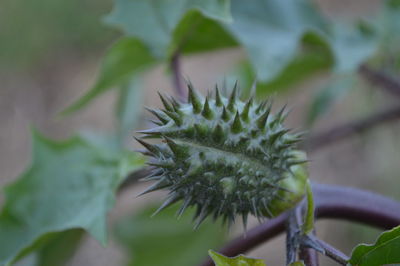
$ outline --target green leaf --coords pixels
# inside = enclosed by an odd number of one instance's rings
[[[202,52],[207,51],[230,47],[237,46],[236,40],[216,21],[206,17],[196,10],[188,11],[173,32],[173,39],[169,47],[169,53],[172,54],[177,51],[185,54]]]
[[[378,45],[376,35],[357,24],[344,24],[334,21],[329,21],[321,15],[320,11],[309,0],[291,1],[267,0],[252,0],[248,1],[232,0],[232,14],[235,21],[226,27],[246,50],[256,73],[257,79],[264,83],[273,83],[268,86],[272,88],[282,83],[286,86],[291,85],[321,68],[330,67],[333,60],[333,70],[339,73],[357,70],[358,66],[376,52]],[[314,35],[325,42],[322,55],[315,56],[315,54],[302,52],[302,45],[307,35]],[[308,62],[304,70],[302,68],[304,62]]]
[[[232,0],[232,15],[235,21],[226,27],[233,35],[245,48],[256,71],[257,78],[264,82],[272,80],[276,76],[290,63],[297,52],[298,46],[305,33],[312,31],[318,32],[325,27],[325,23],[310,1],[303,0],[297,1],[263,0],[252,0],[248,1],[236,0]]]
[[[150,218],[159,206],[145,209],[138,213],[123,219],[116,226],[115,234],[118,242],[122,244],[129,256],[129,261],[126,265],[142,265],[151,266],[168,265],[181,266],[196,265],[200,263],[205,257],[209,248],[217,248],[223,243],[227,236],[226,230],[222,228],[220,224],[207,221],[197,230],[193,230],[192,220],[193,214],[193,210],[187,210],[178,221],[175,215],[180,206],[173,206]]]
[[[112,46],[104,58],[100,75],[95,85],[84,95],[76,102],[65,110],[63,114],[69,114],[78,110],[84,107],[88,104],[95,98],[106,91],[129,81],[135,73],[141,71],[157,61],[150,54],[146,47],[138,40],[131,38],[122,38]]]
[[[20,253],[46,234],[76,228],[83,228],[104,245],[106,241],[106,213],[114,205],[114,195],[115,191],[128,172],[132,171],[143,165],[143,159],[134,153],[128,152],[109,152],[109,150],[94,146],[85,141],[81,138],[75,137],[66,141],[58,142],[52,141],[34,132],[33,137],[33,144],[32,165],[20,178],[4,189],[6,200],[0,215],[0,265],[4,265],[13,261]]]
[[[337,76],[335,80],[334,80],[324,88],[320,91],[313,97],[307,117],[307,123],[309,126],[313,125],[316,120],[320,117],[327,113],[331,106],[340,99],[345,96],[347,92],[353,88],[355,81],[353,76],[349,75],[345,75],[341,76]]]
[[[79,246],[83,237],[86,233],[81,229],[71,229],[66,231],[54,233],[51,233],[51,238],[42,246],[36,251],[36,266],[53,266],[55,265],[60,266],[65,265],[71,258]]]
[[[239,255],[235,257],[231,258],[225,256],[213,251],[214,250],[209,250],[209,254],[210,256],[213,260],[215,264],[215,266],[266,266],[266,265],[263,260],[246,257],[243,255]]]
[[[361,244],[355,247],[352,252],[351,258],[349,261],[350,264],[354,266],[377,266],[385,264],[389,264],[400,263],[400,225],[391,230],[384,232],[380,235],[375,243],[371,245]]]
[[[304,262],[302,261],[297,261],[292,263],[288,266],[305,266]]]
[[[143,41],[150,49],[153,55],[159,58],[163,58],[167,55],[168,48],[172,41],[172,37],[177,26],[186,13],[191,10],[198,10],[204,17],[220,21],[227,22],[231,21],[229,9],[229,0],[161,0],[157,1],[139,0],[117,0],[113,10],[104,20],[109,24],[121,28],[127,35],[136,37]],[[195,21],[189,21],[191,26],[196,26]]]
[[[361,63],[365,61],[377,51],[379,45],[377,36],[371,31],[365,29],[366,25],[354,25],[338,23],[332,23],[332,31],[331,35],[328,39],[333,53],[335,57],[334,71],[340,73],[346,73],[350,71],[356,71]]]
[[[128,133],[133,131],[139,120],[141,111],[143,107],[143,90],[141,90],[142,85],[142,81],[140,77],[136,75],[126,85],[121,87],[118,100],[116,107],[116,115],[119,121],[119,127],[122,137],[125,137]]]

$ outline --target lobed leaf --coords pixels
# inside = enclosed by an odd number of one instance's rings
[[[357,266],[377,266],[385,264],[391,264],[400,263],[400,225],[391,230],[382,233],[378,238],[375,244],[369,245],[365,244],[361,244],[357,246],[353,249],[351,257],[349,261],[350,265]]]
[[[155,58],[151,55],[145,46],[138,40],[131,38],[122,38],[112,46],[104,58],[100,75],[95,85],[84,95],[73,104],[65,110],[63,112],[64,115],[74,112],[84,107],[99,95],[112,88],[129,82],[134,74],[144,69],[150,65],[156,62]]]
[[[52,141],[34,132],[33,137],[33,144],[32,165],[18,180],[4,189],[6,200],[0,216],[0,265],[5,265],[11,262],[25,250],[48,233],[64,231],[69,229],[80,228],[84,229],[104,245],[106,242],[106,213],[113,206],[115,190],[128,173],[142,166],[144,162],[142,158],[131,152],[114,152],[95,146],[81,138],[75,137],[66,141],[58,142]]]
[[[173,38],[174,32],[181,20],[188,11],[197,10],[206,18],[224,22],[230,22],[231,18],[229,8],[230,4],[230,0],[221,0],[217,1],[213,0],[163,0],[159,1],[137,0],[117,0],[113,10],[104,20],[109,24],[121,28],[127,35],[136,37],[149,47],[153,55],[158,58],[165,58],[168,53],[168,48],[172,42],[178,43],[180,41]],[[197,21],[185,20],[189,29],[196,26]],[[208,36],[202,35],[203,38]]]

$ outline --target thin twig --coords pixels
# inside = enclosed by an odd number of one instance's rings
[[[184,100],[186,94],[184,89],[182,77],[180,62],[180,54],[181,53],[177,52],[172,56],[171,61],[171,68],[173,76],[173,81],[174,87],[176,94],[180,100]]]
[[[304,147],[309,151],[314,151],[325,146],[344,139],[353,135],[358,134],[368,129],[386,122],[400,118],[400,106],[398,106],[387,110],[383,111],[366,118],[352,122],[347,123],[343,125],[335,127],[322,133],[310,136],[305,142]]]
[[[385,197],[369,192],[358,189],[340,186],[315,184],[312,186],[315,199],[315,212],[316,218],[323,218],[344,219],[386,229],[390,229],[400,224],[400,203]],[[243,236],[236,239],[226,245],[220,252],[228,256],[236,256],[237,254],[244,253],[280,234],[285,231],[285,224],[288,217],[288,212],[287,212],[257,227],[250,230],[245,238]],[[201,266],[214,266],[213,262],[208,258]]]
[[[325,255],[342,265],[347,265],[347,263],[349,259],[349,257],[329,244],[322,240],[317,238],[314,238],[314,239],[324,250],[324,255]]]
[[[394,78],[381,71],[379,71],[375,70],[368,66],[364,64],[362,65],[361,65],[359,69],[359,73],[367,80],[372,84],[376,85],[385,90],[389,93],[395,96],[400,97],[400,80]]]

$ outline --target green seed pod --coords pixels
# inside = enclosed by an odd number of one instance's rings
[[[308,176],[305,168],[306,154],[296,149],[296,145],[300,140],[300,134],[292,134],[282,125],[286,115],[284,108],[276,114],[271,114],[271,103],[267,101],[256,105],[251,98],[246,103],[237,98],[237,90],[236,85],[229,98],[222,97],[216,87],[214,98],[201,98],[189,84],[188,103],[183,103],[160,95],[165,110],[150,110],[158,120],[157,127],[141,132],[145,135],[138,140],[146,149],[145,154],[152,157],[149,164],[154,167],[152,174],[144,180],[158,180],[142,194],[161,189],[169,189],[169,196],[159,210],[179,201],[183,201],[180,214],[189,206],[197,206],[196,218],[198,226],[208,216],[215,218],[221,217],[229,223],[234,222],[236,216],[241,215],[245,224],[250,213],[258,218],[273,217],[293,207],[304,197],[305,185]],[[163,141],[159,144],[148,144],[143,138],[158,138]]]

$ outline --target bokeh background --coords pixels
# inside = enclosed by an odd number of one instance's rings
[[[111,0],[72,0],[68,1],[54,0],[29,1],[13,0],[3,0],[0,4],[0,186],[9,183],[25,170],[31,159],[30,127],[34,127],[47,136],[56,139],[64,139],[84,129],[103,131],[112,131],[116,122],[113,114],[116,97],[113,91],[108,92],[95,100],[90,106],[70,116],[60,117],[59,113],[86,92],[95,81],[99,71],[101,59],[107,49],[121,33],[102,24],[102,17],[111,10],[112,4]],[[399,161],[400,157],[399,124],[395,121],[372,129],[363,134],[329,146],[310,154],[310,174],[313,181],[325,183],[352,186],[374,191],[400,200]],[[297,87],[275,95],[277,105],[288,102],[293,111],[288,122],[291,126],[318,132],[338,124],[367,116],[386,107],[397,103],[398,99],[389,96],[384,92],[366,83],[353,89],[343,97],[320,119],[309,129],[306,124],[307,112],[313,95],[326,85],[327,74],[321,72],[319,76]],[[232,66],[244,57],[244,52],[238,48],[182,58],[182,72],[200,89],[211,88],[224,77],[231,74]],[[364,226],[335,221],[318,221],[317,226],[318,235],[323,239],[339,247],[348,254],[358,242],[373,242],[379,231]],[[86,238],[81,249],[75,254],[69,265],[93,265],[100,266],[119,265],[126,260],[126,255],[112,238],[108,248],[103,248],[94,240]],[[317,5],[329,16],[350,19],[371,14],[379,7],[379,1],[351,0],[318,0]],[[139,185],[119,195],[116,207],[112,210],[109,221],[111,228],[118,219],[139,209],[150,201],[156,202],[163,194],[138,198],[134,197],[144,186]],[[163,64],[146,74],[143,106],[154,106],[160,104],[156,94],[157,89],[173,93],[171,80]],[[284,236],[255,249],[250,255],[265,258],[269,265],[284,265]],[[131,139],[126,139],[127,147],[133,150],[137,144]],[[231,230],[232,237],[242,232],[239,226]],[[323,259],[320,265],[334,265]],[[250,225],[256,225],[258,221],[252,221]],[[139,127],[148,126],[143,122]]]

